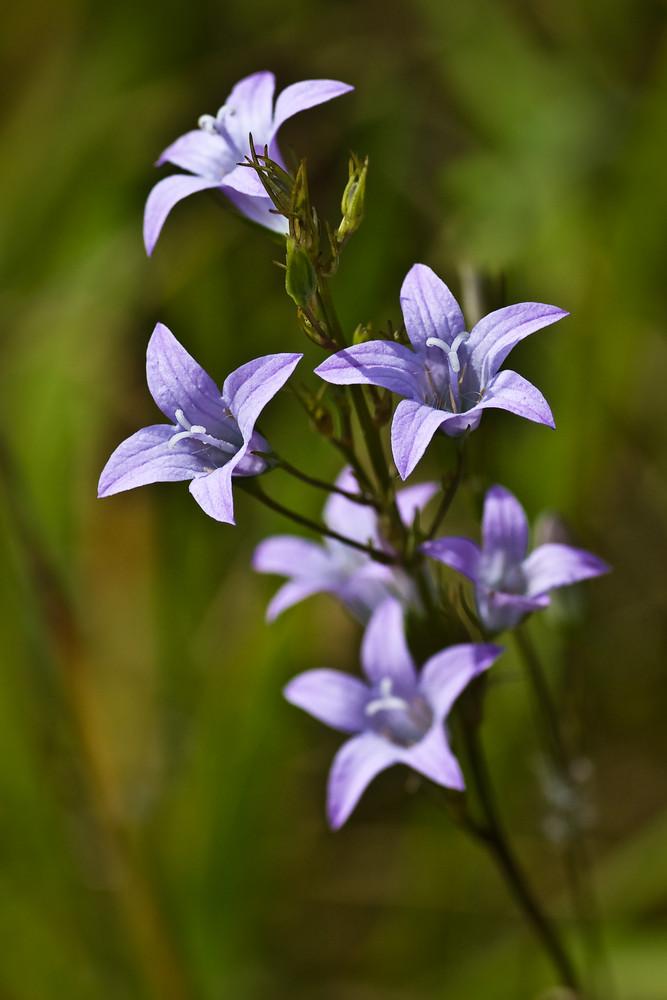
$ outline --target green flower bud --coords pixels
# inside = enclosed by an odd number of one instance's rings
[[[363,219],[364,213],[366,180],[368,165],[368,156],[362,163],[354,152],[349,160],[349,178],[341,202],[341,209],[343,217],[336,234],[339,245],[343,244],[359,227]]]
[[[317,289],[317,274],[311,258],[303,247],[299,245],[292,236],[286,236],[286,273],[285,284],[286,290],[297,306],[308,308]]]

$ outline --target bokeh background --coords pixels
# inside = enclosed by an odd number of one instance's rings
[[[330,599],[316,597],[267,627],[264,608],[278,581],[253,575],[248,562],[258,540],[290,526],[239,494],[236,529],[209,521],[179,483],[96,501],[96,479],[113,446],[157,415],[144,382],[144,350],[155,321],[165,322],[216,379],[258,354],[303,349],[270,242],[200,194],[173,210],[151,261],[143,253],[140,220],[159,152],[204,112],[214,113],[238,78],[272,68],[280,88],[303,78],[331,77],[355,84],[355,93],[291,120],[282,137],[307,159],[320,214],[336,221],[350,148],[371,156],[367,220],[347,250],[333,289],[345,324],[399,322],[398,289],[413,262],[427,262],[461,295],[476,274],[489,288],[489,306],[526,299],[555,303],[572,317],[517,347],[511,363],[543,388],[557,418],[556,434],[498,412],[484,418],[475,449],[480,483],[500,482],[520,496],[531,518],[552,507],[568,518],[575,540],[613,563],[614,573],[577,594],[580,623],[544,616],[531,629],[564,701],[569,740],[595,766],[590,791],[596,819],[590,834],[613,982],[605,998],[663,1000],[667,994],[667,576],[667,391],[667,26],[664,0],[228,0],[29,1],[4,5],[0,37],[1,485],[0,524],[0,996],[5,1000],[223,1000],[511,1000],[541,996],[553,979],[488,858],[452,825],[408,773],[397,767],[374,781],[348,825],[334,835],[324,821],[325,778],[340,737],[282,701],[282,685],[299,670],[319,665],[356,669],[359,632]],[[542,834],[545,816],[523,681],[511,653],[488,695],[484,734],[506,824],[547,906],[569,926],[560,861]],[[282,396],[271,408],[271,441],[297,463],[334,477],[339,461],[310,431],[294,400]],[[275,474],[267,486],[314,517],[323,500]],[[464,495],[452,513],[452,529],[475,530]],[[445,439],[415,477],[437,473]]]

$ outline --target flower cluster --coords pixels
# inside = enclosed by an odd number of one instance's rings
[[[147,347],[147,387],[167,421],[142,428],[120,444],[108,460],[98,483],[101,498],[156,481],[190,480],[190,493],[209,517],[234,525],[233,480],[251,480],[278,468],[329,494],[321,524],[283,506],[256,483],[244,483],[253,496],[321,536],[317,542],[293,534],[269,537],[254,550],[254,569],[288,578],[268,606],[268,621],[313,594],[325,592],[340,600],[364,627],[360,660],[365,679],[327,669],[310,670],[291,680],[284,691],[287,700],[351,737],[335,756],[329,779],[328,816],[334,829],[345,823],[370,780],[391,765],[403,763],[440,785],[461,791],[465,780],[448,742],[446,720],[463,690],[501,655],[503,649],[486,641],[549,604],[549,591],[607,572],[606,563],[587,552],[564,544],[544,544],[528,555],[528,523],[518,500],[500,485],[487,490],[482,522],[482,545],[459,536],[436,537],[462,478],[462,464],[456,476],[396,489],[396,474],[406,481],[424,456],[437,430],[456,440],[459,463],[467,435],[478,428],[484,410],[502,409],[553,429],[553,414],[541,392],[520,374],[501,367],[517,342],[568,315],[558,307],[532,302],[509,305],[488,314],[470,329],[451,290],[426,264],[413,264],[402,283],[400,300],[407,339],[361,336],[351,347],[333,311],[328,281],[338,267],[341,251],[363,219],[368,162],[352,155],[339,226],[327,226],[328,251],[308,191],[304,160],[295,177],[288,172],[277,145],[278,129],[292,116],[350,91],[350,85],[330,80],[309,80],[286,87],[274,102],[275,77],[264,71],[239,81],[215,116],[201,116],[198,129],[179,137],[158,159],[186,170],[158,181],[147,199],[144,226],[145,249],[151,254],[168,213],[184,197],[209,188],[221,192],[242,216],[285,238],[286,290],[296,304],[299,329],[329,354],[314,370],[318,389],[295,388],[316,433],[345,456],[346,464],[334,484],[301,472],[280,456],[255,427],[260,415],[292,376],[303,354],[277,353],[247,361],[217,385],[163,324],[158,323]],[[469,578],[474,585],[477,622],[451,599],[434,570],[434,559]],[[417,670],[406,636],[406,622],[442,646]],[[391,463],[381,430],[391,413]],[[427,516],[427,504],[438,499],[437,513]]]

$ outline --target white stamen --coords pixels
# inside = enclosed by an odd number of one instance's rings
[[[389,677],[383,677],[379,685],[381,697],[373,700],[368,703],[365,708],[365,714],[370,717],[380,711],[395,709],[408,711],[410,705],[403,699],[396,696],[392,695],[393,680]]]
[[[432,337],[427,338],[426,347],[433,346],[441,348],[447,356],[453,372],[457,374],[460,372],[461,368],[457,353],[458,347],[468,339],[470,335],[467,331],[462,331],[456,337],[450,347],[442,338]]]
[[[168,443],[169,450],[172,450],[178,441],[188,438],[195,434],[206,434],[208,433],[205,427],[201,425],[191,424],[186,418],[182,409],[175,410],[175,417],[178,424],[184,428],[183,432],[178,432],[171,437]]]
[[[207,114],[199,116],[198,123],[198,127],[202,130],[212,135],[217,134],[216,122],[216,118]]]
[[[182,409],[177,409],[175,412],[175,418],[178,424],[180,424],[186,431],[190,431],[192,426],[190,422],[186,418]]]

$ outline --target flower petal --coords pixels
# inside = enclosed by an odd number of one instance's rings
[[[379,545],[377,517],[375,510],[371,507],[358,504],[339,494],[332,493],[325,504],[323,515],[324,523],[333,530],[363,544],[369,542],[375,546]]]
[[[426,482],[413,485],[397,491],[396,496],[396,504],[402,521],[407,527],[411,527],[417,513],[421,511],[438,491],[439,485],[434,482]]]
[[[195,129],[181,136],[165,149],[156,162],[156,167],[168,162],[191,173],[219,184],[224,175],[235,168],[238,157],[221,136],[199,129]]]
[[[298,578],[320,577],[326,575],[330,567],[329,555],[322,545],[297,536],[282,535],[267,538],[256,547],[252,559],[252,566],[255,571],[282,575]]]
[[[490,558],[499,552],[505,556],[507,564],[518,566],[525,558],[528,545],[528,522],[522,506],[510,492],[499,486],[489,488],[485,499],[482,523],[483,550],[485,557]]]
[[[465,331],[465,321],[459,305],[447,286],[427,265],[415,264],[408,273],[402,285],[400,299],[406,329],[411,342],[417,351],[422,355],[426,353],[426,339],[433,337],[440,339],[451,345],[457,334]]]
[[[333,728],[351,733],[359,732],[365,728],[366,720],[364,709],[370,698],[369,688],[360,679],[336,670],[326,669],[314,669],[301,674],[292,679],[285,687],[283,693],[287,700]]]
[[[473,368],[480,373],[482,385],[486,385],[497,371],[508,354],[516,344],[530,334],[559,320],[569,314],[565,311],[550,305],[529,302],[508,306],[495,311],[482,318],[474,327],[467,342],[468,355]]]
[[[396,466],[403,481],[410,475],[423,455],[436,430],[456,415],[432,408],[427,404],[405,399],[399,403],[394,414],[391,431],[392,452]]]
[[[266,612],[266,622],[272,623],[286,610],[313,595],[324,591],[321,579],[317,578],[295,578],[281,586],[269,603]]]
[[[276,101],[271,139],[273,139],[281,125],[288,119],[299,112],[308,109],[342,95],[355,88],[339,81],[324,79],[297,82],[287,87],[279,95]]]
[[[408,650],[404,630],[403,608],[395,598],[388,598],[375,611],[363,637],[361,652],[361,661],[365,674],[373,684],[377,684],[385,678],[391,678],[398,690],[412,690],[416,683],[416,672],[413,660]]]
[[[275,80],[273,73],[264,71],[249,76],[241,80],[234,86],[225,103],[228,110],[224,117],[224,127],[240,152],[249,150],[248,135],[252,133],[255,144],[259,152],[269,141],[272,133],[273,99]]]
[[[470,643],[450,647],[436,654],[427,661],[422,670],[418,686],[433,710],[435,720],[440,722],[446,717],[457,698],[472,679],[490,666],[504,650],[500,646],[489,644]]]
[[[213,380],[185,349],[164,324],[158,323],[155,327],[147,348],[147,380],[149,389],[157,405],[170,420],[177,422],[176,411],[182,410],[186,419],[192,424],[210,425],[213,421],[218,422],[222,414],[223,403],[220,391]]]
[[[190,452],[186,447],[172,450],[167,446],[174,433],[173,425],[160,424],[143,428],[122,442],[111,455],[101,474],[98,487],[98,497],[104,497],[140,486],[162,481],[180,481],[190,479],[203,474],[203,464],[200,458]],[[196,448],[201,448],[198,442],[182,442]]]
[[[442,725],[437,723],[429,731],[423,739],[409,748],[398,748],[398,761],[407,765],[442,786],[460,790],[464,790],[464,780],[460,767],[449,746]]]
[[[151,255],[167,216],[176,203],[188,196],[200,191],[218,187],[218,182],[207,177],[192,176],[184,174],[176,174],[163,179],[154,186],[148,197],[145,208],[143,232],[147,255]]]
[[[223,385],[223,398],[234,416],[245,441],[249,439],[260,412],[286,382],[293,372],[303,355],[290,353],[279,353],[258,358],[241,366],[228,376]]]
[[[420,551],[433,558],[453,568],[475,582],[479,579],[481,551],[478,545],[468,538],[451,536],[423,543],[420,547]]]
[[[534,597],[556,588],[575,583],[610,571],[610,566],[590,552],[559,543],[548,543],[537,548],[527,557],[522,567],[527,580],[526,596]]]
[[[386,341],[372,341],[347,348],[329,357],[313,371],[323,379],[334,384],[371,384],[383,387],[399,395],[415,399],[421,399],[421,384],[423,376],[423,363],[417,355],[406,346]]]
[[[265,193],[260,181],[260,191],[255,187],[252,181],[247,181],[243,186],[244,190],[237,190],[235,186],[239,177],[243,172],[243,168],[239,168],[227,176],[221,185],[221,189],[235,208],[250,221],[262,226],[270,231],[286,235],[289,229],[288,219],[275,211],[272,201]],[[252,171],[249,169],[244,172],[252,177]]]
[[[348,818],[371,780],[379,773],[397,762],[400,748],[374,733],[366,732],[347,741],[340,749],[334,759],[329,776],[327,800],[327,811],[330,824],[333,829],[338,829]]]
[[[192,481],[189,487],[191,493],[204,512],[214,519],[224,523],[235,524],[232,485],[232,476],[235,468],[245,452],[245,445],[236,455],[232,456],[225,465]]]
[[[551,410],[542,393],[530,382],[515,372],[508,370],[503,370],[496,375],[486,387],[485,394],[475,408],[479,410],[486,408],[501,408],[535,422],[544,424],[554,429],[555,424]]]

